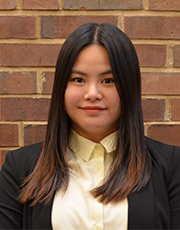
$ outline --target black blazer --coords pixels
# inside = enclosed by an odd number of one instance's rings
[[[146,145],[152,160],[152,174],[149,182],[145,189],[137,193],[131,193],[128,198],[128,229],[180,229],[180,147],[171,146],[146,138]],[[8,153],[0,175],[0,229],[52,229],[51,220],[51,214],[53,198],[49,205],[38,204],[32,207],[31,208],[29,202],[22,204],[18,201],[18,195],[20,191],[19,186],[25,177],[31,173],[37,161],[42,147],[42,143],[37,144],[22,148]]]

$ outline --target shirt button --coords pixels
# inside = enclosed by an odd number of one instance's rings
[[[96,166],[96,170],[97,172],[101,171],[101,167],[100,166]]]
[[[93,225],[95,226],[95,230],[101,230],[101,228],[102,230],[101,225],[97,224]]]

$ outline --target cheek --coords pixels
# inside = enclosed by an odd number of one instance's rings
[[[111,98],[114,99],[110,102],[114,110],[114,114],[115,112],[116,114],[119,118],[121,111],[121,103],[120,98],[118,93],[113,94],[115,95],[111,95]]]
[[[120,99],[120,98],[118,93],[116,89],[113,90],[115,91],[111,91],[111,92],[108,96],[108,97],[110,100],[110,104],[114,105],[115,106],[116,104],[116,107],[120,107],[120,102],[121,104]]]
[[[68,114],[68,109],[70,105],[71,101],[71,93],[69,89],[68,90],[68,86],[65,92],[64,100],[65,104],[65,109]]]
[[[66,110],[71,109],[72,109],[72,107],[78,104],[79,99],[78,92],[70,87],[67,87],[67,88],[65,92],[65,108]]]

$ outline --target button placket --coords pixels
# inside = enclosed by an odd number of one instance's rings
[[[104,178],[104,147],[100,144],[96,144],[93,151],[94,170],[94,176],[95,186],[98,186],[99,182]],[[93,224],[93,230],[99,230],[103,229],[103,207],[102,203],[100,203],[93,197],[92,197],[91,207],[91,212],[92,216],[91,217]]]
[[[93,153],[95,161],[94,160],[95,164],[95,169],[97,173],[96,176],[96,184],[98,184],[104,177],[104,147],[100,144],[96,144],[95,149],[94,147]]]

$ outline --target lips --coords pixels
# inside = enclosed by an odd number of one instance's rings
[[[98,106],[84,106],[86,107],[82,107],[82,108],[85,112],[92,113],[99,113],[105,110],[106,109]]]

